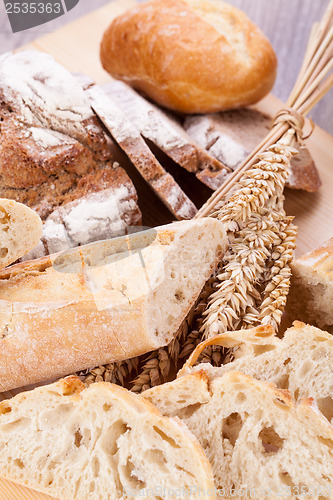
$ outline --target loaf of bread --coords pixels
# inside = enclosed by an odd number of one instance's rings
[[[212,466],[216,487],[224,498],[302,498],[301,490],[311,498],[332,498],[333,478],[333,427],[319,411],[311,398],[295,406],[287,391],[278,390],[273,384],[256,380],[239,372],[231,371],[213,379],[205,370],[187,375],[173,382],[156,387],[144,392],[143,395],[161,409],[163,414],[180,418],[197,438],[204,450]]]
[[[294,261],[291,264],[292,273],[290,291],[288,297],[286,309],[289,319],[299,319],[306,322],[327,330],[333,333],[333,238],[332,238],[325,243]]]
[[[310,397],[314,399],[319,409],[326,418],[333,423],[333,339],[331,335],[317,328],[295,321],[294,326],[285,332],[283,339],[276,337],[272,326],[261,326],[248,330],[244,330],[222,334],[210,339],[216,344],[230,350],[230,354],[221,367],[213,367],[207,363],[202,363],[195,366],[191,366],[208,343],[201,343],[192,354],[180,374],[197,372],[203,369],[212,378],[218,377],[229,371],[239,371],[258,379],[273,382],[279,389],[288,390],[297,402]]]
[[[43,220],[59,207],[79,199],[83,196],[105,190],[111,204],[119,209],[113,214],[119,225],[137,225],[141,220],[135,188],[125,171],[113,159],[113,148],[117,147],[106,134],[103,127],[94,113],[82,88],[75,78],[49,55],[36,51],[24,51],[14,54],[7,54],[0,56],[0,115],[1,123],[0,146],[0,173],[1,179],[0,196],[21,202],[36,210]],[[119,187],[123,190],[123,199],[132,200],[127,204],[118,202]]]
[[[35,247],[38,243],[42,233],[42,223],[37,213],[25,206],[12,200],[0,199],[0,270],[10,265]]]
[[[113,77],[123,80],[144,93],[161,105],[185,113],[207,113],[245,106],[258,101],[270,91],[275,81],[277,61],[274,51],[262,32],[251,22],[243,12],[223,2],[214,0],[154,0],[135,6],[114,20],[105,33],[101,45],[101,60],[104,67]]]
[[[272,123],[272,118],[260,112],[249,108],[206,115],[192,116],[186,117],[184,124],[185,130],[194,141],[205,149],[225,167],[235,170],[263,140],[271,129]],[[301,189],[311,192],[317,191],[321,185],[319,174],[314,162],[307,148],[298,146],[299,154],[291,158],[291,173],[286,184],[288,188]],[[218,188],[226,180],[225,169],[215,165],[211,168],[207,168],[198,174],[198,178],[214,190]]]
[[[208,218],[175,223],[125,237],[95,243],[59,254],[14,266],[0,273],[0,392],[25,385],[66,375],[81,370],[134,357],[168,344],[193,305],[205,283],[223,256],[227,241],[223,224],[217,220]]]
[[[177,498],[172,492],[179,491],[192,496],[197,490],[210,491],[210,498],[215,498],[213,474],[209,463],[198,442],[180,421],[164,417],[156,408],[143,398],[115,385],[104,383],[94,384],[86,389],[78,378],[70,377],[53,384],[20,394],[10,400],[0,403],[0,458],[1,476],[63,500],[90,499],[97,500],[135,498],[143,496],[162,499]]]

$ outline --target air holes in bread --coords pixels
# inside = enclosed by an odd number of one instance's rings
[[[177,416],[182,419],[190,418],[201,406],[201,403],[194,403],[196,404],[189,405],[183,408],[179,411],[177,412]]]
[[[20,459],[15,459],[13,463],[14,463],[14,465],[21,469],[25,469],[23,468],[25,467],[23,461]]]
[[[167,460],[164,454],[161,450],[156,449],[152,449],[145,452],[145,458],[148,462],[152,464],[156,464],[159,468],[165,468],[165,466],[167,462]]]
[[[259,438],[262,444],[262,452],[265,453],[274,454],[278,452],[283,446],[284,439],[280,437],[273,427],[268,427],[262,429],[259,434]]]
[[[118,450],[118,446],[117,442],[120,436],[131,430],[124,421],[120,420],[114,422],[110,428],[105,431],[101,440],[103,450],[108,454],[112,456],[116,454]]]
[[[97,477],[99,473],[100,469],[100,465],[99,461],[97,457],[93,457],[91,464],[92,470],[95,477]]]
[[[175,440],[170,437],[163,432],[162,430],[155,426],[153,426],[153,430],[165,441],[169,443],[173,448],[180,448],[180,447],[175,441]]]
[[[286,410],[290,410],[290,408],[283,399],[279,398],[276,398],[273,400],[274,404],[275,404],[281,408]]]
[[[228,439],[233,446],[234,446],[238,437],[243,424],[241,416],[239,413],[232,413],[227,417],[223,419],[222,428],[222,439]]]
[[[185,300],[185,296],[182,290],[177,290],[175,293],[175,298],[177,302],[183,302]]]
[[[284,362],[283,364],[286,366],[290,363],[291,359],[292,358],[287,358]]]
[[[280,472],[279,475],[279,477],[282,483],[286,485],[291,487],[295,487],[295,485],[292,480],[288,472]]]
[[[237,395],[235,400],[236,404],[240,404],[244,402],[245,400],[246,402],[246,396],[243,392],[239,392]]]
[[[311,360],[307,359],[309,360],[305,360],[299,371],[299,375],[301,379],[302,378],[305,377],[309,372],[313,370],[314,366],[314,364]]]
[[[289,389],[289,374],[284,374],[278,379],[276,383],[279,388],[284,390]]]
[[[1,403],[0,406],[0,415],[6,414],[11,412],[12,410],[11,406],[6,402],[5,403]]]
[[[1,206],[0,208],[0,224],[8,224],[10,221],[10,216]]]
[[[111,405],[106,403],[103,405],[103,409],[106,413],[107,412],[111,409]]]
[[[144,488],[145,487],[145,483],[139,479],[135,473],[135,466],[129,458],[128,457],[126,464],[121,466],[120,467],[121,476],[122,482],[126,482],[125,486],[128,486],[136,490],[139,490]],[[157,450],[150,450],[153,451],[159,451]]]
[[[77,448],[79,448],[81,446],[81,442],[83,437],[79,428],[75,433],[74,438],[74,443]]]
[[[257,356],[275,349],[275,346],[273,345],[253,345],[253,352],[254,356]]]
[[[319,409],[324,416],[330,421],[332,421],[333,419],[333,400],[332,398],[328,396],[329,397],[319,399],[316,401]]]

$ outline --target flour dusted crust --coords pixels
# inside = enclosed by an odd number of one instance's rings
[[[14,266],[0,273],[0,391],[50,379],[95,366],[131,358],[168,344],[193,305],[206,281],[221,259],[227,243],[223,224],[215,219],[202,219],[178,222],[126,238],[98,242],[59,254]]]
[[[295,260],[291,265],[292,273],[290,293],[289,292],[286,310],[290,319],[298,319],[315,325],[328,330],[333,334],[333,313],[332,309],[333,297],[333,238],[330,239],[312,251]]]
[[[105,93],[101,87],[96,86],[92,86],[86,90],[91,103],[92,107],[103,122],[119,145],[123,149],[139,172],[178,220],[193,218],[197,211],[196,207],[176,182],[172,176],[167,172],[157,160],[146,144],[136,126],[128,119],[126,115],[110,97]]]
[[[154,404],[166,415],[180,418],[197,438],[204,450],[212,466],[216,487],[224,491],[224,498],[234,498],[236,492],[246,487],[247,491],[252,491],[253,498],[261,498],[263,489],[269,491],[270,498],[296,498],[301,484],[304,491],[313,492],[309,496],[330,498],[333,479],[333,428],[318,410],[312,398],[306,399],[296,406],[287,391],[278,390],[273,384],[256,380],[235,370],[213,378],[203,368],[200,372],[183,376],[175,381],[145,391],[142,395]],[[208,377],[205,389],[203,377]]]
[[[115,19],[105,33],[101,45],[101,60],[104,67],[112,76],[125,82],[145,93],[157,103],[174,110],[186,113],[207,113],[240,107],[259,101],[270,91],[274,83],[276,72],[276,57],[271,46],[260,30],[251,22],[243,12],[225,3],[209,0],[155,0],[133,7]]]
[[[37,244],[41,236],[42,230],[42,222],[37,214],[27,207],[12,200],[0,199],[0,270],[8,266],[33,249]]]
[[[86,389],[77,377],[69,377],[58,382],[21,394],[0,404],[0,463],[2,476],[63,500],[85,499],[104,500],[108,498],[118,500],[140,496],[147,491],[154,492],[153,497],[168,500],[171,489],[188,493],[202,490],[210,492],[210,498],[215,498],[212,470],[198,442],[182,422],[163,417],[159,411],[146,400],[120,387],[105,383],[96,383]]]

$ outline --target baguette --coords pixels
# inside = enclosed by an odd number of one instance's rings
[[[291,267],[292,273],[290,291],[288,297],[286,308],[286,312],[291,320],[298,319],[312,324],[333,333],[333,311],[332,307],[333,299],[333,237],[331,239],[310,252],[302,256],[291,263]]]
[[[182,113],[208,113],[245,106],[261,100],[271,89],[275,80],[277,63],[275,54],[270,44],[263,34],[248,18],[243,12],[224,2],[211,0],[154,0],[135,6],[116,18],[105,32],[101,45],[101,59],[103,67],[115,78],[125,81],[135,88],[142,91],[159,104]]]
[[[143,395],[161,409],[162,413],[168,416],[176,416],[183,421],[198,439],[212,465],[216,487],[224,498],[242,498],[246,490],[247,497],[256,498],[333,498],[333,427],[319,411],[311,398],[295,406],[287,392],[279,390],[272,384],[254,379],[239,372],[232,371],[212,379],[206,371],[202,370],[197,373],[186,375],[175,381],[145,391]]]
[[[163,417],[157,409],[143,398],[112,384],[96,383],[85,389],[78,378],[70,377],[54,384],[38,388],[30,392],[22,393],[10,400],[0,403],[0,464],[2,476],[63,500],[97,500],[135,498],[143,496],[164,499],[177,497],[176,490],[186,496],[200,490],[210,491],[210,498],[215,498],[213,477],[210,465],[197,441],[180,421]]]
[[[205,283],[220,260],[227,245],[227,241],[223,224],[216,219],[209,218],[190,221],[183,221],[126,237],[94,243],[67,252],[14,266],[0,273],[0,349],[0,391],[48,380],[88,368],[134,357],[168,344],[193,305]]]
[[[191,367],[200,353],[208,342],[200,344],[193,353],[179,375],[196,372],[202,369],[212,378],[218,377],[229,371],[239,371],[260,380],[266,380],[276,384],[279,389],[288,390],[297,402],[310,397],[314,399],[323,415],[333,423],[333,339],[330,334],[295,320],[293,327],[288,329],[282,340],[275,336],[273,327],[269,325],[256,327],[252,329],[226,333],[216,336],[210,342],[231,350],[230,355],[221,367],[213,367],[208,363],[204,363]]]
[[[4,199],[0,199],[0,270],[8,266],[23,256],[35,247],[38,243],[42,233],[42,223],[37,213],[20,203],[10,200]]]

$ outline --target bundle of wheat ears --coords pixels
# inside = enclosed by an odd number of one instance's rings
[[[296,142],[302,147],[304,139],[303,132],[304,118],[318,101],[324,96],[333,85],[333,4],[331,0],[321,22],[314,25],[310,35],[308,46],[299,76],[284,109],[277,114],[270,132],[259,146],[211,197],[195,217],[216,217],[226,224],[229,240],[229,249],[215,274],[206,285],[199,299],[175,336],[171,344],[148,355],[94,369],[84,376],[86,383],[104,380],[124,385],[138,392],[172,379],[199,342],[216,334],[235,329],[252,327],[261,324],[270,324],[278,328],[286,302],[290,280],[290,266],[296,241],[296,228],[285,212],[283,192],[289,173],[291,157],[298,152],[292,147]],[[222,361],[223,352],[211,347],[204,351],[204,360],[218,366]]]

